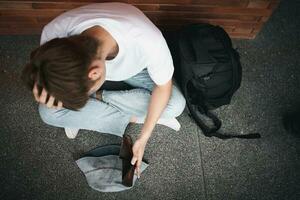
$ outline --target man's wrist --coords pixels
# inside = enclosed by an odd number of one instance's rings
[[[147,142],[149,139],[151,135],[151,133],[143,132],[141,132],[138,139],[144,142],[144,143],[148,143]]]

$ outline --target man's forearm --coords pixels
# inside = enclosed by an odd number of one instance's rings
[[[148,108],[148,112],[141,132],[140,139],[147,141],[148,141],[154,128],[156,123],[160,117],[166,106],[170,98],[172,90],[172,80],[169,81],[169,82],[162,86],[157,86],[153,89],[150,101]]]

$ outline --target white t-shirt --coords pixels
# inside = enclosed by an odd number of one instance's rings
[[[67,37],[71,35],[76,35],[93,26],[99,25],[112,35],[117,42],[119,47],[119,51],[116,57],[111,60],[106,60],[106,80],[117,81],[123,81],[135,75],[146,68],[152,80],[158,85],[164,84],[171,79],[174,71],[173,61],[165,39],[159,29],[138,9],[130,4],[120,3],[95,3],[68,11],[57,17],[44,27],[41,37],[40,45],[54,38],[58,38]]]

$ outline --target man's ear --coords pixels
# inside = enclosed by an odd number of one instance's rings
[[[89,79],[93,80],[97,80],[102,76],[103,72],[103,68],[105,67],[103,62],[100,60],[94,60],[91,64],[89,68],[89,72],[88,75]]]

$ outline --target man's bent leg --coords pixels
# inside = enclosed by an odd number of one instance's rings
[[[48,108],[43,104],[39,104],[39,113],[43,121],[48,124],[58,127],[66,127],[82,129],[97,131],[99,132],[113,134],[122,137],[127,126],[130,120],[131,116],[124,113],[119,110],[115,107],[101,101],[91,98],[90,98],[87,103],[83,108],[78,111],[75,111],[63,108],[59,110],[55,109]]]
[[[136,104],[131,107],[130,110],[126,111],[125,112],[132,110],[135,111],[133,110],[139,109],[138,113],[143,113],[141,114],[145,116],[146,113],[148,108],[148,105],[150,101],[150,91],[152,91],[155,85],[148,72],[147,69],[145,69],[141,71],[141,72],[134,76],[124,81],[125,82],[134,87],[147,89],[145,90],[141,90],[145,92],[138,92],[139,94],[134,98],[140,98],[140,99],[128,98],[126,99],[130,99],[130,102],[135,102]],[[180,115],[183,111],[185,107],[186,103],[185,99],[183,95],[179,89],[175,81],[173,79],[173,84],[172,93],[168,103],[164,111],[161,116],[161,118],[174,118]],[[145,96],[143,97],[140,96],[144,94]],[[121,108],[122,110],[126,108]],[[137,114],[137,112],[134,113]]]
[[[103,90],[102,96],[102,100],[113,106],[118,108],[121,111],[129,115],[134,116],[141,118],[146,117],[151,96],[150,91],[146,89],[140,88],[130,90],[122,91],[109,91]],[[177,87],[173,84],[172,93],[170,99],[166,107],[161,116],[161,118],[174,118],[180,115],[183,111],[186,103],[185,99],[182,94]]]

